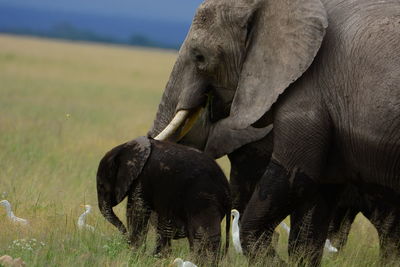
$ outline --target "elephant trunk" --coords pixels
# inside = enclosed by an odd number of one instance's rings
[[[124,235],[127,233],[126,227],[124,225],[121,221],[116,215],[113,210],[112,207],[109,202],[105,201],[99,201],[99,208],[103,216],[111,223]]]
[[[200,75],[195,66],[188,58],[188,49],[184,43],[180,49],[178,58],[175,64],[165,89],[152,127],[146,136],[159,140],[167,140],[175,142],[179,141],[185,134],[189,132],[191,127],[199,116],[201,110],[206,104],[208,98],[207,94],[209,90],[209,81],[204,75]]]

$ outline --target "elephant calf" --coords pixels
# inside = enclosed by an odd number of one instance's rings
[[[97,175],[97,187],[99,208],[104,217],[119,229],[123,234],[127,234],[131,245],[135,246],[145,241],[149,218],[152,211],[156,212],[158,216],[157,231],[157,246],[155,252],[157,254],[169,248],[172,238],[179,238],[188,237],[190,249],[202,254],[209,253],[213,256],[217,256],[221,241],[221,221],[226,215],[226,249],[228,249],[231,202],[231,198],[228,181],[220,168],[213,159],[195,149],[172,143],[158,141],[144,137],[139,138],[115,147],[104,156],[99,165]],[[127,211],[126,213],[128,230],[111,209],[121,202],[128,195]]]

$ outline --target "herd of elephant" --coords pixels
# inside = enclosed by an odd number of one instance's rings
[[[231,163],[230,184],[232,207],[243,213],[240,223],[240,236],[244,254],[250,257],[270,245],[275,227],[290,214],[291,228],[288,247],[290,261],[316,266],[320,265],[325,240],[329,236],[338,248],[343,246],[355,216],[361,211],[378,230],[382,260],[400,258],[400,0],[205,0],[197,10],[188,34],[181,48],[164,92],[152,127],[147,135],[130,144],[132,153],[142,153],[141,160],[128,159],[130,154],[122,154],[121,158],[129,162],[127,170],[117,171],[118,151],[113,152],[103,171],[116,178],[98,187],[100,208],[106,217],[115,219],[111,208],[128,195],[128,222],[143,228],[145,224],[132,218],[134,214],[141,214],[140,218],[148,218],[151,207],[137,195],[147,195],[144,186],[135,186],[141,179],[122,180],[126,171],[136,172],[135,177],[153,176],[157,170],[172,174],[146,185],[163,199],[174,199],[173,194],[182,194],[186,184],[177,184],[174,177],[186,172],[190,177],[205,176],[196,194],[216,204],[207,208],[203,204],[193,205],[191,209],[212,214],[220,220],[226,203],[212,195],[226,186],[223,178],[211,179],[207,161],[162,147],[164,143],[176,143],[200,150],[214,159],[227,155]],[[170,234],[175,237],[186,236],[193,240],[200,238],[196,231],[182,228]],[[165,160],[182,159],[183,169],[172,171]],[[171,220],[159,220],[158,226],[170,230]],[[147,158],[157,157],[154,148],[168,153],[146,163]],[[192,222],[206,223],[197,212],[191,212],[197,219]],[[126,228],[120,222],[115,225],[125,234]],[[164,200],[155,205],[178,205]],[[170,243],[168,239],[159,241],[164,245]]]

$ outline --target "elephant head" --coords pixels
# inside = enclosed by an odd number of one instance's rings
[[[97,188],[99,209],[105,218],[115,226],[116,226],[121,233],[126,234],[127,231],[125,227],[118,217],[114,213],[112,208],[120,203],[127,195],[132,188],[132,184],[139,176],[150,154],[151,148],[149,140],[145,137],[140,137],[132,141],[125,143],[114,148],[105,155],[100,162],[97,174]]]
[[[194,146],[207,152],[216,157],[222,156],[247,143],[260,139],[271,130],[270,110],[280,95],[309,68],[321,45],[327,25],[327,16],[323,4],[318,0],[205,0],[197,10],[189,32],[180,50],[159,106],[154,124],[148,135],[154,138],[163,140],[167,139]],[[204,108],[200,118],[193,124],[193,119],[201,108]]]

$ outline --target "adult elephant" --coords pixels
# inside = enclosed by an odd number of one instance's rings
[[[260,139],[267,134],[273,122],[274,128],[273,156],[260,182],[256,187],[242,220],[241,235],[245,253],[251,252],[250,248],[258,249],[270,244],[272,229],[293,210],[298,221],[307,221],[310,226],[300,241],[290,248],[307,248],[307,257],[313,265],[320,263],[327,227],[317,228],[312,225],[327,225],[329,218],[327,196],[318,190],[320,183],[345,184],[350,181],[367,192],[395,204],[399,204],[400,181],[400,4],[398,0],[375,1],[371,0],[302,0],[284,1],[262,0],[206,0],[197,11],[188,35],[182,47],[162,98],[150,136],[159,139],[167,139],[200,148],[216,157],[230,153],[243,145]],[[201,107],[205,107],[198,120],[193,120]],[[327,166],[341,166],[341,170],[328,170]]]
[[[380,259],[382,264],[385,265],[400,258],[400,208],[390,203],[380,201],[378,198],[365,193],[363,189],[350,184],[341,185],[321,184],[318,190],[327,196],[324,200],[331,206],[328,236],[334,247],[340,251],[346,243],[352,225],[358,213],[362,213],[373,225],[376,229],[378,234],[380,246]],[[256,186],[266,170],[267,166],[265,163],[270,161],[272,153],[273,137],[272,130],[267,136],[257,141],[248,144],[227,155],[231,163],[230,183],[232,192],[236,192],[233,202],[233,207],[238,209],[241,214],[247,205]],[[303,237],[301,233],[304,221],[297,219],[296,214],[302,214],[294,209],[291,219],[291,224],[292,228],[290,232],[289,238],[291,245],[297,242]],[[341,170],[340,166],[329,166],[326,170]],[[325,227],[322,225],[314,225],[314,227]],[[337,171],[334,174],[339,175]],[[330,175],[325,173],[324,176]]]

